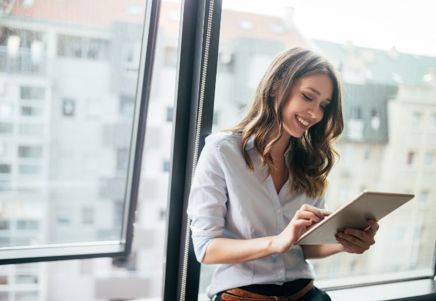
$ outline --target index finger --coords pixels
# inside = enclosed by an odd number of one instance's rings
[[[327,215],[328,211],[323,209],[318,208],[307,204],[304,204],[301,208],[302,210],[310,212],[314,214],[320,218],[324,218]]]

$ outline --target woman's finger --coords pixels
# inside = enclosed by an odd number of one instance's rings
[[[338,236],[343,239],[352,244],[360,248],[364,248],[367,249],[372,244],[371,240],[371,236],[364,232],[359,230],[355,232],[355,229],[347,229],[343,232],[338,233]]]
[[[299,210],[295,215],[297,219],[301,219],[310,220],[316,222],[318,222],[322,220],[323,219],[319,217],[312,212],[308,211],[305,211]]]
[[[368,220],[368,227],[364,230],[365,232],[370,234],[373,238],[377,232],[379,228],[379,224],[374,220]]]
[[[364,252],[365,251],[361,248],[357,247],[353,244],[349,242],[348,241],[338,237],[336,238],[339,244],[340,243],[344,248],[346,252],[354,253],[358,253],[360,254]]]
[[[322,219],[327,215],[328,211],[326,210],[320,209],[316,207],[307,204],[303,204],[300,209],[300,211],[306,211],[310,212],[314,214],[320,218]]]

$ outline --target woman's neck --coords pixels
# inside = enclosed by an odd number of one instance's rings
[[[274,163],[274,165],[279,164],[284,164],[284,155],[289,145],[290,141],[290,136],[285,133],[282,133],[282,135],[279,140],[278,140],[272,145],[271,152],[271,156]]]

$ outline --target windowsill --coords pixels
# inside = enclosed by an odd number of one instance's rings
[[[373,301],[404,300],[436,300],[436,281],[433,279],[424,279],[420,280],[414,280],[384,284],[374,285],[343,289],[338,289],[326,290],[332,299],[336,301],[347,300],[360,301]]]

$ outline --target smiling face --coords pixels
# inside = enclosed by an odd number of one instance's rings
[[[300,138],[308,129],[322,120],[325,108],[329,105],[332,98],[333,90],[333,85],[329,76],[321,73],[319,74],[313,74],[300,78],[293,84],[289,98],[283,106],[282,111],[283,130],[289,135],[296,138]]]

